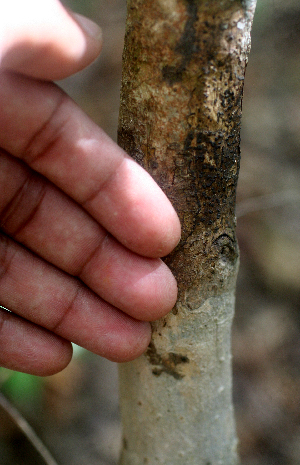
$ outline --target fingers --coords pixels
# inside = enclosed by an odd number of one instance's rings
[[[35,170],[41,173],[81,205],[116,238],[125,246],[138,254],[153,257],[160,257],[169,253],[180,240],[180,225],[177,215],[167,198],[148,174],[131,159],[82,113],[80,109],[56,87],[50,83],[34,82],[20,76],[3,73],[0,76],[0,103],[2,111],[0,115],[0,145],[13,155],[22,159]]]
[[[82,283],[43,261],[3,235],[0,239],[0,292],[2,305],[12,309],[14,313],[56,334],[63,338],[76,343],[97,354],[114,361],[128,361],[135,358],[143,353],[149,343],[151,330],[149,323],[137,321],[105,302],[86,287]],[[55,337],[51,338],[48,332],[17,319],[9,320],[7,325],[2,324],[0,342],[0,355],[0,364],[9,363],[4,360],[13,349],[13,364],[17,364],[22,358],[31,358],[34,352],[38,353],[39,347],[42,346],[41,359],[48,346],[50,354],[46,360],[53,358],[55,364],[60,360],[60,364],[67,363],[70,356],[70,349],[66,347],[66,343]],[[23,342],[31,353],[21,355]],[[19,332],[13,335],[13,322],[18,324]],[[18,340],[23,333],[14,350],[14,341]],[[62,352],[60,359],[58,354]]]
[[[58,0],[26,0],[11,0],[7,2],[1,2],[0,27],[1,34],[0,39],[0,57],[1,67],[15,71],[36,78],[48,80],[55,80],[64,78],[84,68],[99,55],[102,43],[101,36],[101,29],[91,21],[84,17],[68,12]]]
[[[32,250],[38,255],[70,274],[77,276],[100,296],[129,315],[142,320],[154,320],[164,315],[173,308],[177,295],[176,281],[167,267],[160,259],[144,258],[130,251],[116,241],[89,215],[54,186],[12,157],[0,151],[0,184],[3,190],[0,200],[0,222],[2,230],[16,240]]]
[[[56,335],[15,315],[0,308],[0,366],[3,367],[39,376],[48,376],[57,373],[66,367],[70,361],[72,356],[72,348],[71,343]]]
[[[177,287],[175,279],[170,271],[167,267],[160,259],[142,258],[122,246],[111,237],[107,237],[103,242],[100,250],[99,248],[86,264],[80,274],[80,278],[92,289],[109,302],[133,317],[141,320],[152,321],[164,316],[172,309],[175,304],[177,296]]]

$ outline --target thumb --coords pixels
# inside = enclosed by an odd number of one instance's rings
[[[0,10],[0,64],[1,68],[12,70],[35,78],[47,80],[56,80],[64,78],[82,69],[92,62],[100,53],[102,44],[101,29],[94,23],[83,16],[72,13],[66,10],[58,0],[9,0],[1,3]]]

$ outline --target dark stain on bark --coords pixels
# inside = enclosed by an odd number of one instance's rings
[[[136,142],[134,132],[132,129],[128,129],[122,128],[122,130],[118,129],[118,144],[131,156],[141,165],[144,157],[144,154],[141,149]]]
[[[196,222],[201,222],[203,226],[210,227],[218,221],[223,216],[231,217],[234,216],[234,210],[235,196],[232,195],[236,188],[240,157],[240,152],[239,145],[240,141],[238,131],[230,134],[225,134],[221,131],[215,132],[203,129],[199,127],[189,133],[186,138],[183,153],[183,159],[187,169],[191,174],[190,183],[191,189],[190,195],[194,204],[193,208]],[[196,144],[192,145],[191,140],[196,140]],[[221,202],[224,198],[227,202]]]
[[[173,376],[175,379],[180,380],[185,376],[178,370],[178,365],[189,363],[188,357],[184,355],[171,352],[167,356],[163,356],[158,353],[156,348],[153,342],[151,342],[146,352],[146,355],[150,363],[156,367],[151,370],[154,376],[159,376],[163,373]]]
[[[167,65],[163,67],[162,72],[163,80],[169,84],[169,85],[173,85],[178,82],[182,81],[183,74],[187,66],[190,62],[194,54],[197,53],[198,48],[198,44],[196,36],[195,24],[198,18],[198,6],[196,0],[184,0],[187,5],[187,12],[188,16],[183,33],[178,43],[175,48],[175,52],[182,56],[181,63],[177,66],[173,66]]]

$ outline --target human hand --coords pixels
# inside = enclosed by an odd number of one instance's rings
[[[12,309],[12,314],[0,308],[0,366],[39,375],[50,375],[63,369],[70,361],[72,354],[71,341],[113,361],[129,361],[140,355],[147,348],[151,333],[149,321],[155,320],[170,311],[176,301],[177,289],[175,280],[168,268],[159,258],[169,253],[179,241],[180,227],[178,217],[168,200],[150,176],[128,156],[99,128],[51,81],[66,77],[80,70],[96,58],[101,48],[100,30],[96,25],[66,11],[58,0],[9,0],[0,15],[0,169],[0,305]],[[85,27],[80,26],[78,21],[84,21]]]

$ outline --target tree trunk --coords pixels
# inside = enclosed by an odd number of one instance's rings
[[[182,226],[182,239],[175,251],[165,259],[178,281],[179,294],[176,306],[167,317],[153,324],[153,337],[147,353],[135,361],[120,365],[121,410],[123,425],[122,465],[233,465],[237,463],[235,430],[231,394],[231,363],[230,336],[234,307],[234,297],[238,260],[238,249],[235,234],[235,201],[239,162],[241,106],[245,68],[250,45],[250,33],[256,0],[128,0],[128,12],[123,61],[123,72],[119,132],[119,144],[149,171],[168,196],[177,210]]]

